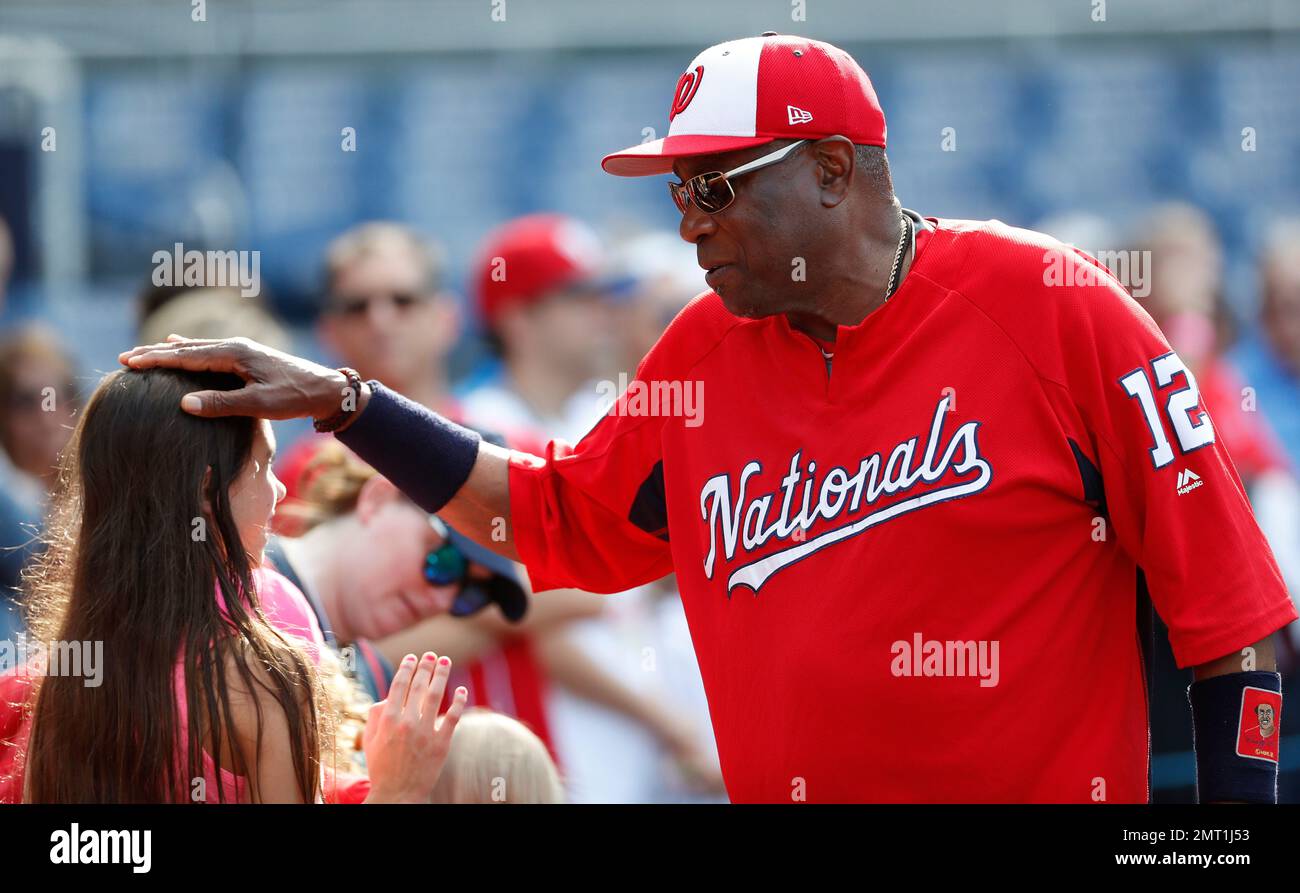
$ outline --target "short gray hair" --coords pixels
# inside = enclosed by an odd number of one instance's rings
[[[893,187],[888,160],[884,147],[871,145],[855,145],[855,163],[858,174],[862,176],[871,191],[880,197],[893,200]]]

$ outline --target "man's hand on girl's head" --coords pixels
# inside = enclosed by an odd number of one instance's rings
[[[233,373],[246,381],[245,388],[231,391],[201,391],[185,395],[180,406],[187,412],[204,417],[243,415],[275,420],[304,417],[327,418],[339,412],[350,388],[347,377],[336,370],[244,338],[214,340],[191,339],[172,334],[166,342],[136,347],[119,355],[119,361],[132,369],[166,368]],[[356,411],[349,423],[361,414],[370,396],[369,387],[363,386],[361,394],[355,395]]]

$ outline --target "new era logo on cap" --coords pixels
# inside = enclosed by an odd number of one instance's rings
[[[846,52],[830,44],[796,36],[771,34],[721,43],[702,51],[678,78],[669,109],[668,136],[608,155],[601,163],[605,170],[616,175],[631,176],[669,173],[676,158],[733,151],[785,138],[818,138],[842,134],[857,145],[886,145],[885,119],[874,90],[865,72]]]

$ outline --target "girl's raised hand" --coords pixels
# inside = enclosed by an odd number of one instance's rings
[[[371,790],[366,802],[427,803],[448,756],[453,734],[467,700],[465,687],[457,688],[447,713],[438,716],[451,666],[451,659],[428,652],[419,661],[410,653],[404,658],[395,674],[386,699],[372,706],[362,741],[371,780]]]

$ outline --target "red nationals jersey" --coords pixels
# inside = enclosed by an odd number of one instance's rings
[[[1147,801],[1149,717],[1135,609],[1143,576],[1182,667],[1211,661],[1264,638],[1297,616],[1227,453],[1200,403],[1196,383],[1146,312],[1095,260],[1043,235],[992,222],[932,220],[900,290],[859,325],[839,327],[830,371],[816,342],[778,316],[749,320],[730,315],[713,292],[694,299],[665,332],[620,400],[575,447],[553,440],[543,457],[513,456],[509,482],[516,544],[538,590],[563,586],[606,592],[626,589],[675,571],[702,671],[728,791],[734,801]],[[673,414],[673,384],[699,389],[695,412]]]

